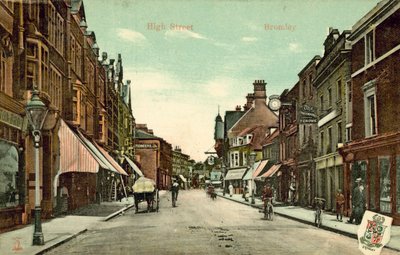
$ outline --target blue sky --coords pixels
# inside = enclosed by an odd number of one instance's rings
[[[280,94],[285,88],[290,88],[297,82],[298,74],[314,55],[323,55],[323,43],[329,27],[337,28],[341,31],[348,29],[379,2],[378,0],[332,0],[320,1],[312,0],[270,1],[246,0],[226,1],[200,1],[166,0],[162,1],[142,0],[84,0],[88,29],[95,32],[100,51],[107,51],[110,58],[117,58],[118,53],[122,54],[124,70],[124,79],[132,79],[132,92],[133,112],[137,123],[146,123],[158,136],[162,137],[174,146],[180,146],[184,152],[196,160],[205,160],[205,153],[214,145],[213,136],[214,120],[220,104],[222,113],[245,103],[245,96],[253,90],[252,81],[260,79],[267,81],[267,95]],[[158,31],[148,24],[165,25]],[[175,25],[185,26],[187,30],[176,30]]]

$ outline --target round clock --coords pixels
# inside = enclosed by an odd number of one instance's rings
[[[281,101],[277,98],[271,98],[269,101],[268,105],[271,110],[276,111],[280,109],[281,105]]]

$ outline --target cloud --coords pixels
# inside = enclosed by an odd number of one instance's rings
[[[241,41],[246,42],[254,42],[258,40],[258,38],[254,37],[243,37],[242,36]]]
[[[128,29],[122,28],[118,28],[117,31],[117,36],[126,41],[132,42],[136,43],[141,42],[146,40],[146,38],[142,33],[138,32]]]
[[[188,39],[186,38],[201,39],[206,40],[208,39],[204,36],[198,33],[188,30],[168,30],[167,32],[166,30],[165,37],[168,38],[175,38]]]
[[[292,52],[299,52],[303,51],[301,49],[301,47],[299,43],[289,43],[288,50]]]
[[[162,72],[158,70],[150,68],[125,68],[124,71],[124,78],[132,80],[133,86],[141,91],[153,91],[160,92],[174,89],[179,87],[179,85],[172,75],[166,72]]]

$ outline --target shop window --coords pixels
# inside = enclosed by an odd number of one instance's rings
[[[391,211],[391,193],[390,172],[390,162],[389,157],[382,157],[384,158],[379,158],[380,178],[380,211],[390,213]]]
[[[2,166],[0,169],[0,208],[4,208],[17,206],[19,203],[19,192],[18,188],[19,178],[18,173],[19,157],[17,148],[13,145],[5,141],[0,140],[0,165]]]
[[[397,212],[400,213],[400,156],[397,156],[396,159],[396,204]]]
[[[376,186],[377,170],[378,172],[377,165],[377,159],[375,158],[369,160],[369,204],[369,209],[371,210],[375,210],[376,208],[375,199],[377,184]]]
[[[351,176],[352,188],[353,191],[356,186],[357,186],[356,182],[357,178],[361,178],[362,181],[365,185],[366,181],[366,174],[367,166],[366,161],[362,160],[363,161],[357,161],[353,163],[351,171]]]

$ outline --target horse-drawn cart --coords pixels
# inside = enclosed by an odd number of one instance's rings
[[[135,212],[137,213],[139,209],[139,203],[145,201],[147,202],[147,212],[154,211],[155,209],[158,213],[159,205],[159,193],[155,186],[155,182],[151,179],[145,178],[146,177],[141,177],[134,183],[133,188],[133,192],[135,204]]]

